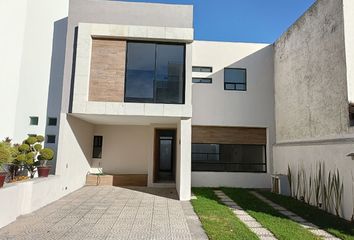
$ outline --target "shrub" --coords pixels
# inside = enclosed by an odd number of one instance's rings
[[[48,148],[42,148],[44,149],[40,150],[40,156],[39,154],[40,160],[52,160],[54,155],[54,153],[52,149]]]
[[[44,141],[44,137],[41,135],[37,135],[36,138],[38,143],[40,143]]]
[[[32,136],[30,137],[29,137],[25,140],[27,144],[32,145],[36,143],[37,141],[37,137]]]
[[[26,152],[30,151],[30,146],[27,144],[21,144],[18,148],[19,151],[22,152]]]

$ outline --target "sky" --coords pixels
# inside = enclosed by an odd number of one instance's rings
[[[272,43],[276,40],[316,1],[314,0],[127,0],[125,1],[144,2],[171,3],[178,4],[194,4],[194,28],[195,34],[194,39],[199,40],[245,42],[268,43]]]

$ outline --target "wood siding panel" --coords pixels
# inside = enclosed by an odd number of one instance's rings
[[[226,127],[204,126],[192,126],[192,143],[203,143],[236,144],[254,144],[265,145],[267,141],[266,134],[266,128],[260,128]]]
[[[126,57],[126,41],[111,39],[92,39],[92,45],[91,62],[90,73],[89,96],[89,101],[118,102],[123,102],[124,100],[125,65]]]

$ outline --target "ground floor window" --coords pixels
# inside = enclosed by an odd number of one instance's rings
[[[266,162],[265,145],[253,145],[231,144],[201,144],[194,143],[192,146],[192,171],[202,171],[225,172],[266,172]]]

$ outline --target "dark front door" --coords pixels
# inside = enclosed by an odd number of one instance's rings
[[[175,138],[176,134],[176,130],[172,130],[158,129],[155,133],[155,153],[154,182],[175,182],[175,151],[176,153],[175,147],[176,143]]]

